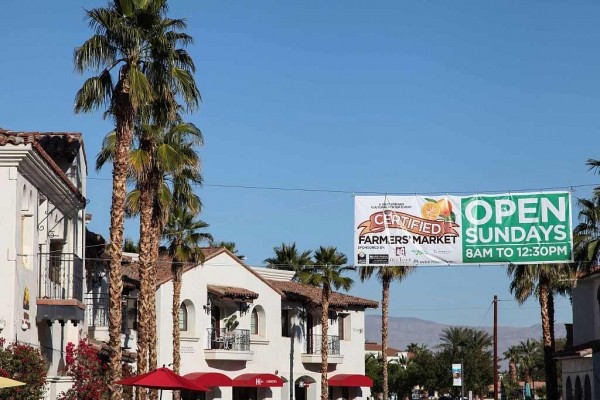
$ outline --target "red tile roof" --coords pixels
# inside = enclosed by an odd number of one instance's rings
[[[369,342],[365,343],[365,351],[381,352],[382,345],[377,343],[374,343]],[[397,356],[397,354],[403,351],[398,349],[388,347],[386,353],[387,357]]]
[[[205,262],[221,254],[226,253],[239,264],[281,296],[284,294],[276,287],[271,284],[259,274],[246,264],[230,251],[222,247],[207,247],[201,249],[204,254]],[[157,286],[166,283],[172,279],[171,266],[171,262],[169,258],[163,255],[157,266]],[[197,264],[185,264],[182,272],[185,272],[193,268],[197,267]]]
[[[18,132],[6,130],[0,128],[0,146],[4,146],[8,144],[17,146],[20,145],[31,145],[39,155],[79,199],[80,201],[85,202],[85,199],[79,189],[72,183],[53,158],[43,146],[47,145],[51,152],[55,153],[61,149],[64,149],[64,143],[60,148],[54,138],[59,138],[62,142],[71,143],[78,142],[82,147],[83,143],[82,138],[80,133],[55,132],[48,132],[44,133],[38,132]]]
[[[285,281],[267,280],[270,284],[276,287],[284,293],[286,297],[293,298],[300,297],[317,305],[321,303],[322,289],[314,286],[303,284],[293,281]],[[330,306],[337,307],[353,307],[378,308],[379,304],[377,301],[361,298],[336,292],[332,292],[330,299]]]

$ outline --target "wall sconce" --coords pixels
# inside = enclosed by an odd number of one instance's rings
[[[211,298],[207,298],[207,302],[206,304],[202,306],[206,313],[207,314],[211,314],[212,305],[210,299]]]
[[[22,319],[21,328],[22,331],[27,331],[29,328],[29,323],[24,319]]]
[[[0,331],[1,333],[4,328],[5,330],[6,325],[6,321],[4,319],[0,319]]]
[[[241,315],[243,315],[247,313],[250,307],[248,303],[244,302],[238,302],[238,304],[239,310]]]

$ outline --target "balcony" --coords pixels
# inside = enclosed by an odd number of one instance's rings
[[[86,312],[86,317],[89,336],[96,340],[105,342],[109,342],[109,300],[108,296],[92,296],[85,298]],[[138,299],[134,297],[122,297],[122,324],[121,333],[122,347],[126,349],[137,347],[137,323],[138,325],[137,315]]]
[[[75,325],[84,320],[83,287],[83,262],[77,255],[70,253],[40,253],[39,257],[40,262],[39,275],[39,290],[37,300],[37,321],[46,321],[50,324],[58,319],[63,325],[65,321],[70,321]]]
[[[322,335],[310,335],[306,337],[304,351],[301,355],[301,359],[303,363],[316,363],[320,364],[322,360],[321,355],[321,347]],[[328,364],[338,364],[343,362],[343,357],[340,353],[340,341],[339,336],[327,336],[328,356]]]
[[[204,352],[206,360],[221,360],[244,361],[251,361],[253,357],[253,353],[250,349],[250,331],[246,329],[237,329],[230,331],[223,329],[213,329],[209,328],[207,331],[207,344]]]

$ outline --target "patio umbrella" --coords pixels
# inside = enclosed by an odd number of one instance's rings
[[[8,388],[12,387],[21,386],[25,385],[25,383],[11,379],[2,377],[0,377],[0,388]]]
[[[181,376],[176,374],[171,370],[165,367],[162,367],[146,373],[116,381],[117,384],[129,386],[135,386],[154,389],[160,389],[162,398],[162,390],[178,390],[207,391],[210,389],[197,384]]]

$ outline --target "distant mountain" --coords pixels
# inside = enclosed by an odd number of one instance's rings
[[[426,344],[430,349],[441,343],[440,339],[443,329],[450,327],[451,325],[442,324],[430,321],[412,317],[389,317],[389,346],[398,349],[404,349],[411,343]],[[541,338],[542,332],[541,324],[537,324],[527,327],[498,326],[498,349],[499,357],[512,345],[514,345],[528,338],[537,339]],[[368,341],[381,343],[381,316],[375,315],[369,315],[365,317],[365,324],[366,328],[365,335]],[[557,338],[566,336],[564,324],[555,323],[555,333]],[[480,329],[487,332],[491,335],[493,334],[493,327],[483,326]]]

